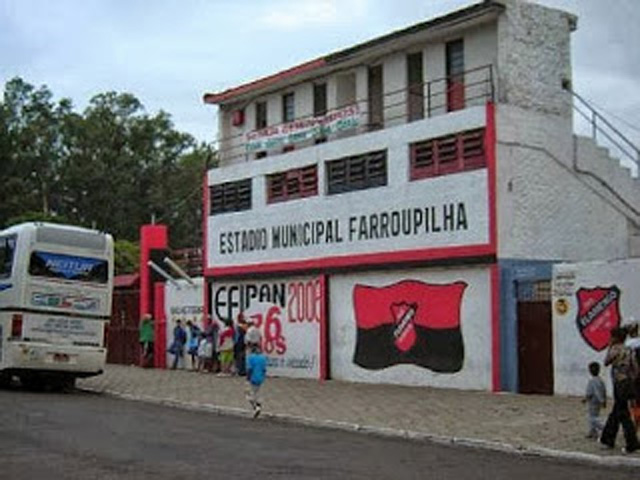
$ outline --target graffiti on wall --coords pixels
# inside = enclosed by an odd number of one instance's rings
[[[462,370],[464,359],[464,346],[460,323],[461,300],[468,283],[459,281],[449,284],[430,284],[415,280],[404,280],[390,285],[379,287],[357,284],[353,291],[353,302],[357,332],[354,356],[354,363],[366,369],[375,370],[383,369],[399,364],[413,364],[439,373],[454,373]]]
[[[257,282],[219,283],[212,283],[212,309],[215,318],[222,321],[236,320],[240,312],[261,331],[262,350],[267,355],[269,374],[310,378],[320,378],[320,325],[324,320],[324,283],[321,277],[309,277]]]
[[[577,327],[582,337],[591,348],[597,351],[601,351],[605,349],[609,342],[611,329],[619,326],[621,322],[620,307],[620,290],[616,285],[606,288],[601,287],[593,288],[579,288],[576,293],[577,301],[577,315],[576,317]]]

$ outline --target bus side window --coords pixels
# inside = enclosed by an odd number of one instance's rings
[[[9,277],[11,273],[15,248],[15,238],[11,237],[6,237],[4,238],[0,238],[0,278],[4,278]]]

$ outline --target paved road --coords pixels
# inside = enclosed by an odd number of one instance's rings
[[[103,395],[77,392],[70,394],[32,393],[15,389],[0,391],[0,479],[7,479],[173,479],[218,478],[241,479],[424,479],[555,479],[578,478],[582,480],[612,478],[617,480],[637,478],[633,470],[604,468],[486,451],[393,439],[279,423],[263,419],[253,420],[185,410],[118,399]]]

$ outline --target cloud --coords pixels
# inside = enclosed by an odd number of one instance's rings
[[[277,3],[269,2],[267,11],[262,14],[259,22],[268,27],[276,29],[297,30],[313,26],[323,26],[351,22],[357,17],[362,16],[366,12],[367,0],[284,0]]]

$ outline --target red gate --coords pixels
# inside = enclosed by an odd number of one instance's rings
[[[138,288],[127,288],[119,289],[115,288],[113,295],[112,313],[109,328],[107,362],[110,363],[130,365],[139,363],[140,350],[139,341],[139,300],[140,292]]]

